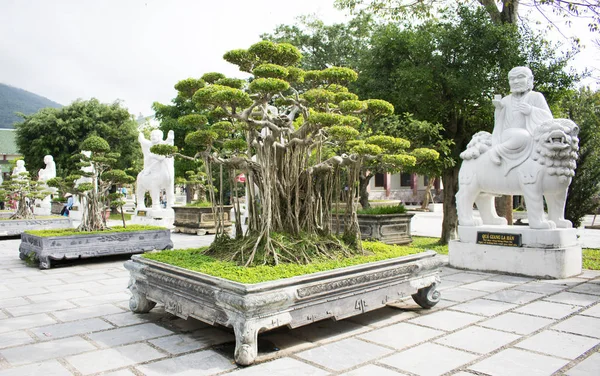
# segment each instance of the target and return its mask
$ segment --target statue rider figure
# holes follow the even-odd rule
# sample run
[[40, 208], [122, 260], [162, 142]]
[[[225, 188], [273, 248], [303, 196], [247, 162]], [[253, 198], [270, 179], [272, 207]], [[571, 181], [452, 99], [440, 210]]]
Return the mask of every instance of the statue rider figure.
[[530, 69], [526, 67], [515, 67], [509, 72], [508, 76], [511, 94], [502, 99], [498, 94], [492, 102], [495, 108], [495, 122], [492, 137], [492, 146], [490, 157], [493, 162], [499, 165], [503, 163], [503, 170], [505, 177], [510, 170], [524, 162], [531, 154], [533, 146], [533, 137], [534, 131], [544, 121], [554, 119], [543, 94], [533, 91], [533, 75]]

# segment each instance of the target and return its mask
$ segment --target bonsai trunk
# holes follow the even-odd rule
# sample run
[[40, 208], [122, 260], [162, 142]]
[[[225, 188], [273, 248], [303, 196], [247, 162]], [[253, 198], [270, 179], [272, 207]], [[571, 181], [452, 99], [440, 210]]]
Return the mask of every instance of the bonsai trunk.
[[443, 210], [443, 215], [442, 232], [440, 240], [440, 243], [447, 244], [449, 241], [457, 238], [458, 218], [456, 208], [456, 194], [458, 190], [458, 174], [460, 166], [454, 166], [454, 167], [444, 170], [442, 174], [442, 179], [444, 186], [443, 197], [444, 195]]
[[367, 174], [361, 170], [359, 177], [359, 202], [364, 210], [370, 208], [368, 187], [370, 180], [373, 176], [372, 174]]
[[33, 213], [27, 201], [27, 197], [25, 196], [20, 197], [20, 198], [18, 202], [18, 206], [17, 211], [9, 218], [12, 219], [31, 219], [35, 218]]
[[427, 185], [425, 189], [425, 193], [421, 208], [422, 209], [427, 209], [428, 206], [430, 201], [434, 201], [432, 199], [431, 190], [433, 186], [435, 179], [430, 177], [430, 178]]

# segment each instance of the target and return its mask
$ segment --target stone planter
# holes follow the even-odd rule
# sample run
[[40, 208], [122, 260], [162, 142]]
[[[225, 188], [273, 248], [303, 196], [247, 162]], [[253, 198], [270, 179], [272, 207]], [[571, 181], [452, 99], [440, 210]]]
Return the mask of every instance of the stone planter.
[[[413, 213], [405, 213], [403, 214], [381, 214], [377, 215], [363, 214], [358, 214], [358, 221], [361, 233], [362, 240], [373, 239], [388, 244], [407, 244], [412, 242], [411, 231], [411, 220], [414, 215]], [[334, 214], [332, 217], [332, 229], [335, 233], [337, 229], [337, 218]], [[344, 229], [344, 219], [340, 216], [341, 221], [340, 234]]]
[[[175, 214], [174, 224], [175, 228], [174, 231], [178, 232], [202, 235], [215, 233], [215, 220], [211, 207], [172, 206]], [[231, 232], [232, 224], [230, 218], [230, 212], [233, 206], [228, 205], [223, 207], [223, 213], [225, 232]]]
[[22, 233], [19, 250], [21, 259], [28, 258], [30, 253], [35, 253], [35, 259], [39, 260], [39, 269], [47, 269], [51, 267], [53, 260], [71, 259], [108, 256], [122, 254], [134, 254], [156, 249], [169, 249], [173, 247], [170, 235], [170, 230], [150, 230], [126, 232], [100, 233], [95, 234], [77, 235], [43, 237]]
[[61, 212], [66, 202], [54, 202], [54, 200], [51, 204], [51, 213], [53, 214], [60, 215]]
[[31, 230], [45, 230], [63, 228], [69, 228], [73, 227], [71, 219], [64, 217], [56, 217], [58, 218], [46, 219], [28, 219], [0, 220], [0, 237], [5, 236], [11, 236], [23, 234], [24, 231]]
[[213, 325], [217, 324], [233, 328], [236, 337], [235, 360], [239, 365], [248, 365], [253, 363], [257, 354], [257, 334], [282, 326], [295, 328], [328, 318], [339, 320], [379, 308], [412, 295], [413, 299], [424, 308], [431, 308], [440, 300], [440, 294], [436, 288], [439, 281], [439, 269], [443, 263], [440, 257], [433, 250], [419, 254], [273, 281], [255, 284], [246, 284], [235, 282], [136, 256], [124, 264], [131, 274], [130, 287], [132, 294], [129, 308], [136, 313], [147, 313], [158, 303], [164, 304], [166, 311], [185, 319], [192, 317]]

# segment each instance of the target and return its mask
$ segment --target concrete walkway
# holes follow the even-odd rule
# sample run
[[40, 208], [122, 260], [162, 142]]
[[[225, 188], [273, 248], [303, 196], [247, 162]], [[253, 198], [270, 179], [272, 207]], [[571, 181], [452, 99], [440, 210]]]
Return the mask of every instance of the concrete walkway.
[[[124, 257], [73, 262], [47, 271], [27, 266], [18, 257], [19, 240], [0, 240], [0, 376], [109, 375], [113, 376], [152, 375], [310, 375], [496, 375], [503, 376], [564, 374], [573, 376], [600, 375], [600, 272], [586, 271], [580, 276], [566, 280], [544, 281], [487, 273], [476, 273], [444, 268], [442, 275], [442, 300], [433, 310], [421, 310], [412, 300], [342, 321], [327, 320], [293, 330], [284, 328], [259, 335], [259, 363], [242, 369], [233, 362], [233, 333], [225, 328], [215, 328], [192, 319], [183, 320], [165, 312], [160, 305], [144, 316], [128, 311], [128, 273], [123, 267]], [[424, 235], [436, 230], [435, 213], [418, 213], [413, 222], [414, 233]], [[175, 247], [184, 248], [210, 243], [211, 237], [173, 234]], [[582, 240], [588, 236], [584, 230]]]

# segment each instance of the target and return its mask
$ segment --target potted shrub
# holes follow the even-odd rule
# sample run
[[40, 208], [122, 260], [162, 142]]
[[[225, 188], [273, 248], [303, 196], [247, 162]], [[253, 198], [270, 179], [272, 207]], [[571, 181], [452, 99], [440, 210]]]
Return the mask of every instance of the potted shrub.
[[35, 200], [42, 200], [51, 193], [45, 189], [45, 185], [31, 179], [29, 173], [25, 171], [12, 176], [10, 179], [4, 181], [0, 187], [0, 200], [7, 202], [13, 201], [16, 207], [14, 212], [0, 217], [0, 236], [10, 236], [22, 234], [25, 230], [40, 229], [50, 229], [66, 227], [71, 227], [71, 221], [67, 218], [57, 216], [53, 217], [43, 216], [35, 216], [33, 212], [33, 207]]
[[[356, 209], [358, 205], [358, 177], [365, 161], [377, 159], [391, 166], [415, 159], [405, 152], [405, 141], [386, 137], [369, 137], [357, 140], [362, 118], [390, 115], [394, 109], [388, 102], [373, 100], [361, 101], [344, 86], [358, 77], [351, 69], [334, 67], [318, 71], [304, 71], [296, 67], [301, 55], [293, 45], [262, 41], [247, 49], [227, 52], [224, 58], [254, 76], [250, 82], [228, 78], [218, 73], [205, 74], [202, 78], [181, 81], [175, 86], [179, 93], [174, 104], [196, 109], [181, 117], [178, 122], [194, 125], [196, 130], [186, 135], [185, 153], [170, 145], [155, 145], [151, 152], [192, 160], [202, 160], [206, 174], [208, 196], [216, 223], [215, 241], [207, 249], [157, 252], [133, 258], [124, 265], [131, 273], [131, 309], [135, 312], [148, 312], [157, 303], [163, 303], [166, 310], [184, 318], [191, 317], [233, 328], [236, 336], [235, 361], [244, 365], [253, 363], [257, 353], [257, 336], [259, 332], [282, 326], [296, 327], [327, 318], [341, 319], [377, 308], [411, 295], [422, 307], [431, 307], [440, 299], [436, 287], [441, 260], [434, 251], [399, 257], [380, 248], [387, 245], [363, 246], [360, 236]], [[241, 172], [245, 175], [247, 188], [248, 228], [242, 233], [237, 209], [235, 238], [230, 237], [224, 230], [224, 180], [234, 181]], [[340, 200], [344, 187], [345, 225], [341, 236], [335, 236], [331, 223], [334, 204]], [[258, 278], [238, 278], [246, 273]]]
[[[70, 175], [65, 178], [55, 178], [48, 181], [49, 185], [78, 196], [83, 210], [81, 223], [77, 229], [68, 229], [52, 231], [32, 231], [23, 233], [19, 250], [21, 259], [39, 260], [39, 268], [50, 268], [53, 260], [94, 257], [107, 255], [140, 253], [148, 250], [172, 248], [169, 231], [159, 227], [145, 226], [125, 227], [125, 220], [122, 228], [111, 228], [107, 226], [105, 213], [111, 202], [116, 200], [108, 193], [112, 185], [129, 183], [134, 179], [123, 171], [111, 168], [119, 157], [119, 153], [111, 153], [108, 143], [99, 136], [91, 136], [82, 142], [82, 149], [92, 152], [75, 156], [80, 162], [77, 167], [86, 167], [84, 171], [78, 170], [76, 174]], [[83, 183], [81, 177], [88, 178]]]

